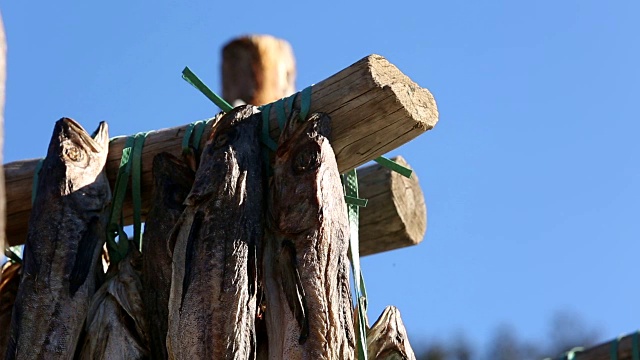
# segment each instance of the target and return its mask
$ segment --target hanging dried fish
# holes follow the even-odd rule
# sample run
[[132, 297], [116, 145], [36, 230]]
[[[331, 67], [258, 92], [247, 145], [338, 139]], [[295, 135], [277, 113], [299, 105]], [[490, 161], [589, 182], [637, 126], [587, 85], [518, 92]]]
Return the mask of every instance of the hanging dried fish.
[[20, 280], [21, 270], [21, 265], [17, 263], [7, 262], [2, 268], [2, 273], [0, 277], [0, 329], [3, 329], [0, 332], [0, 354], [5, 354], [10, 336], [10, 332], [6, 330], [10, 328], [12, 312], [17, 293]]
[[410, 345], [407, 333], [401, 318], [399, 310], [393, 306], [387, 306], [379, 318], [367, 332], [367, 347], [369, 359], [376, 360], [415, 360], [416, 358]]
[[167, 340], [167, 347], [170, 359], [252, 359], [255, 346], [255, 329], [257, 266], [256, 247], [262, 237], [263, 197], [263, 169], [259, 137], [261, 116], [255, 107], [247, 106], [234, 109], [222, 118], [213, 129], [211, 138], [204, 149], [194, 185], [186, 201], [187, 206], [171, 236], [174, 242], [172, 283], [169, 304], [169, 324]]
[[171, 283], [172, 260], [170, 250], [167, 245], [168, 236], [185, 208], [183, 203], [193, 185], [194, 174], [189, 167], [177, 158], [167, 153], [162, 153], [155, 156], [153, 162], [154, 189], [152, 196], [152, 205], [146, 219], [143, 246], [143, 269], [142, 274], [144, 290], [143, 295], [144, 309], [149, 327], [150, 350], [152, 359], [167, 359], [166, 342], [168, 319], [168, 306]]
[[140, 276], [142, 256], [132, 242], [129, 246], [129, 254], [122, 260], [116, 264], [112, 263], [109, 270], [108, 279], [98, 290], [94, 296], [87, 316], [84, 339], [78, 358], [82, 360], [128, 360], [145, 359], [149, 357], [148, 336], [148, 329], [144, 315], [142, 297], [142, 284]]
[[270, 359], [354, 359], [355, 340], [348, 273], [349, 261], [347, 255], [349, 235], [347, 212], [335, 156], [328, 139], [330, 135], [330, 118], [324, 114], [314, 114], [303, 124], [295, 124], [298, 115], [294, 112], [280, 138], [275, 158], [274, 172], [270, 190], [269, 210], [271, 234], [266, 240], [264, 258], [264, 283], [266, 295], [266, 312]]
[[94, 139], [76, 122], [66, 117], [56, 122], [47, 155], [44, 160], [37, 188], [37, 194], [30, 217], [28, 234], [24, 250], [23, 273], [12, 317], [11, 336], [7, 351], [6, 359], [72, 359], [95, 288], [97, 267], [102, 246], [105, 239], [106, 208], [111, 196], [109, 185], [104, 169], [107, 156], [109, 139], [107, 123], [101, 122]]

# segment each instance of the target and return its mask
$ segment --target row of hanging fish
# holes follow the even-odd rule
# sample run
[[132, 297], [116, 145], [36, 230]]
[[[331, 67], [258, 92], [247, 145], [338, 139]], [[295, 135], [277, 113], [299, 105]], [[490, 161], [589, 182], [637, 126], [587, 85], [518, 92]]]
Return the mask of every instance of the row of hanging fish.
[[[356, 359], [356, 342], [347, 253], [349, 236], [347, 213], [335, 155], [330, 144], [330, 118], [317, 112], [301, 123], [295, 110], [287, 121], [278, 142], [272, 169], [265, 164], [261, 140], [261, 112], [254, 106], [237, 107], [216, 122], [195, 170], [184, 161], [163, 152], [153, 159], [154, 187], [152, 205], [146, 219], [141, 254], [133, 243], [125, 259], [111, 263], [105, 275], [101, 265], [111, 193], [105, 170], [109, 137], [106, 123], [101, 123], [93, 138], [73, 119], [60, 119], [56, 124], [38, 182], [22, 264], [7, 266], [0, 288], [0, 327], [11, 318], [9, 337], [0, 335], [0, 344], [8, 359]], [[387, 309], [369, 332], [368, 345], [370, 359], [414, 359], [399, 312]]]

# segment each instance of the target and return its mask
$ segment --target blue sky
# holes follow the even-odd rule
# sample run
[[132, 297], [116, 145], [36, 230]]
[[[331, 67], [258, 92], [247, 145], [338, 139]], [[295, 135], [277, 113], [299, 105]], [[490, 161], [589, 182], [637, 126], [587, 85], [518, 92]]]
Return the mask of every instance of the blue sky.
[[433, 91], [441, 116], [435, 129], [389, 154], [403, 154], [419, 176], [428, 207], [428, 232], [421, 245], [363, 259], [373, 321], [386, 304], [399, 306], [412, 339], [446, 338], [462, 329], [477, 345], [486, 341], [500, 322], [512, 323], [523, 338], [546, 338], [549, 317], [556, 310], [570, 309], [582, 315], [587, 322], [602, 329], [602, 341], [640, 328], [635, 272], [640, 245], [640, 178], [637, 104], [640, 97], [639, 3], [635, 1], [546, 1], [526, 2], [400, 1], [359, 4], [331, 0], [319, 2], [246, 2], [236, 5], [203, 1], [23, 2], [3, 2], [2, 9], [8, 40], [8, 76], [5, 121], [5, 162], [44, 156], [55, 119], [70, 116], [92, 130], [100, 120], [108, 120], [112, 136], [179, 125], [214, 115], [218, 110], [179, 76], [187, 64], [215, 90], [219, 90], [219, 51], [230, 38], [247, 33], [268, 33], [291, 41], [298, 62], [298, 89], [320, 81], [372, 52], [386, 57], [419, 84]]

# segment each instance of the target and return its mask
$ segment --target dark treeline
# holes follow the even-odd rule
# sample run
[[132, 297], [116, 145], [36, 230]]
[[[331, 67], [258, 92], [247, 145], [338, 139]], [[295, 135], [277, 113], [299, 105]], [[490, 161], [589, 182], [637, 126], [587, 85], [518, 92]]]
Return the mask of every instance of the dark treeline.
[[565, 352], [576, 347], [589, 347], [595, 345], [600, 338], [600, 332], [596, 327], [588, 325], [581, 317], [572, 312], [562, 311], [554, 314], [550, 320], [548, 333], [545, 339], [539, 340], [532, 340], [520, 338], [515, 327], [510, 325], [501, 325], [497, 327], [488, 343], [478, 347], [474, 346], [468, 338], [462, 332], [454, 335], [448, 340], [431, 341], [415, 344], [416, 356], [418, 360], [541, 360], [547, 358], [557, 359]]

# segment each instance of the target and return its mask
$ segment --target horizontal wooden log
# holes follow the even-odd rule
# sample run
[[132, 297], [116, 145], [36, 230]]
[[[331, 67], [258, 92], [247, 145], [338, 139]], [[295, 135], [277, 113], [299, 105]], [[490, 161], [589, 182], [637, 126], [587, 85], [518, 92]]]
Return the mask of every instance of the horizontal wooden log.
[[[612, 342], [607, 342], [575, 353], [573, 360], [608, 360], [612, 359], [611, 354]], [[617, 357], [618, 360], [633, 360], [633, 335], [627, 335], [620, 339], [617, 344], [618, 348]]]
[[[337, 158], [339, 169], [343, 172], [363, 164], [413, 139], [435, 126], [438, 116], [435, 100], [429, 91], [417, 85], [380, 55], [370, 55], [312, 87], [310, 112], [323, 111], [332, 117], [332, 142]], [[10, 245], [20, 244], [24, 242], [31, 205], [31, 191], [33, 175], [38, 160], [34, 159], [5, 164], [7, 204], [7, 237]], [[181, 143], [186, 127], [187, 125], [155, 131], [148, 135], [142, 154], [142, 181], [143, 215], [145, 217], [153, 184], [151, 170], [153, 156], [164, 151], [179, 156], [181, 152]], [[110, 181], [114, 184], [125, 138], [116, 138], [110, 144], [107, 171]], [[270, 115], [271, 136], [277, 140], [278, 132], [276, 112], [273, 108]], [[124, 207], [124, 218], [129, 224], [132, 214], [131, 204], [127, 201]], [[207, 128], [202, 139], [203, 146], [211, 130]], [[299, 98], [295, 105], [299, 107]]]
[[[427, 212], [423, 194], [415, 171], [411, 178], [407, 178], [382, 166], [376, 164], [358, 170], [360, 197], [368, 200], [368, 206], [360, 209], [360, 255], [368, 255], [417, 244], [423, 240], [427, 224]], [[403, 166], [410, 167], [401, 156], [392, 159]]]

